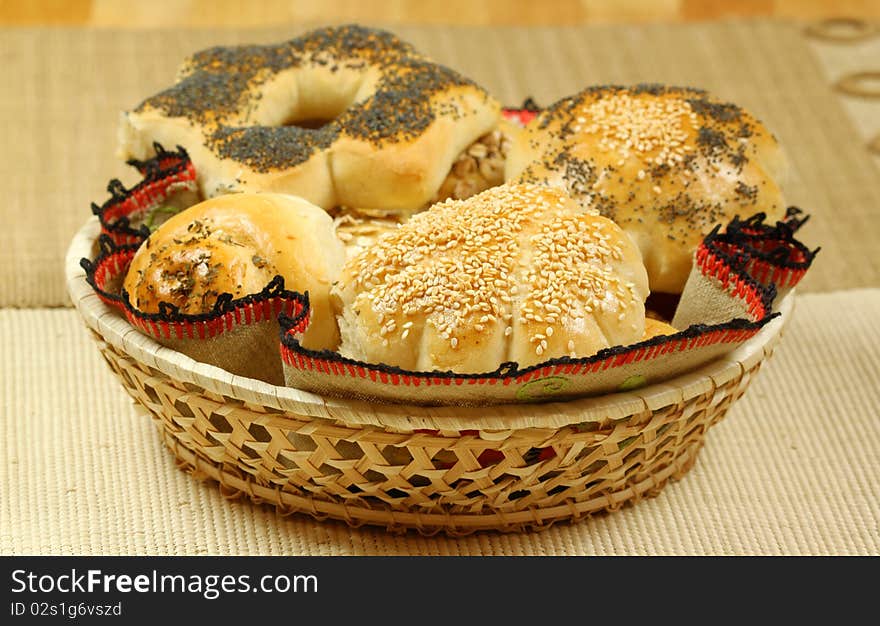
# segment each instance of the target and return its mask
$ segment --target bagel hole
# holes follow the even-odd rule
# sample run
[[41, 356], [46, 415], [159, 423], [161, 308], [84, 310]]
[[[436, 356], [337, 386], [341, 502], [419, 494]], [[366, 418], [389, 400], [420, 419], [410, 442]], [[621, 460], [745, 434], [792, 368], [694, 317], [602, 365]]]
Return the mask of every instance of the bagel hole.
[[335, 116], [331, 117], [311, 117], [299, 118], [295, 116], [282, 121], [281, 126], [288, 127], [297, 127], [309, 130], [317, 130], [322, 128], [335, 120]]
[[320, 107], [307, 103], [302, 103], [293, 110], [289, 110], [282, 120], [280, 125], [286, 127], [296, 127], [308, 130], [318, 130], [333, 122], [347, 110], [350, 103], [347, 99], [343, 101], [323, 103]]

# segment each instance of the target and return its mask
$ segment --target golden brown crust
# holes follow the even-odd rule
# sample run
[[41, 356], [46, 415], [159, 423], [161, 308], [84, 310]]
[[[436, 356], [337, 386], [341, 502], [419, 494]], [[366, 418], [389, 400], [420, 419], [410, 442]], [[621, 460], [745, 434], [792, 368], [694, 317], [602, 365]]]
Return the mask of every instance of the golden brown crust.
[[211, 312], [220, 294], [228, 293], [237, 298], [261, 292], [276, 274], [284, 276], [286, 289], [309, 293], [313, 319], [304, 338], [304, 346], [333, 350], [338, 342], [338, 333], [329, 302], [329, 290], [344, 261], [343, 245], [336, 239], [331, 218], [321, 209], [297, 197], [275, 194], [233, 194], [204, 201], [179, 213], [162, 224], [139, 248], [132, 261], [123, 284], [133, 308], [144, 313], [158, 313], [161, 301], [175, 305], [181, 313], [198, 314]]
[[[521, 127], [502, 119], [497, 128], [479, 138], [460, 154], [438, 190], [429, 202], [429, 206], [447, 199], [465, 199], [485, 190], [503, 184], [504, 172], [504, 163], [511, 138], [521, 131]], [[334, 219], [337, 235], [344, 243], [348, 259], [355, 256], [365, 248], [373, 244], [383, 234], [393, 230], [410, 217], [393, 210], [339, 207], [328, 210]]]
[[464, 201], [450, 200], [431, 206], [346, 263], [335, 290], [341, 335], [340, 351], [343, 355], [371, 362], [382, 362], [410, 369], [467, 372], [490, 372], [507, 360], [525, 366], [561, 356], [588, 356], [605, 347], [636, 342], [643, 336], [647, 278], [637, 249], [611, 220], [581, 210], [572, 199], [558, 189], [524, 184], [497, 186]]
[[493, 129], [500, 118], [500, 105], [480, 87], [454, 71], [430, 61], [390, 33], [356, 26], [343, 26], [316, 30], [279, 45], [223, 47], [204, 50], [186, 60], [176, 83], [122, 116], [119, 139], [121, 157], [144, 159], [152, 153], [153, 142], [186, 148], [195, 164], [204, 197], [239, 191], [270, 191], [297, 194], [326, 209], [342, 206], [411, 212], [423, 208], [437, 191], [456, 157], [478, 138]]
[[645, 330], [643, 338], [645, 340], [662, 335], [669, 335], [677, 333], [679, 331], [669, 324], [663, 321], [646, 315], [645, 324]]
[[642, 252], [653, 292], [680, 293], [690, 271], [692, 255], [704, 235], [717, 224], [764, 211], [771, 220], [782, 218], [786, 209], [779, 182], [785, 168], [785, 159], [775, 139], [761, 123], [740, 107], [714, 99], [701, 90], [641, 84], [634, 87], [605, 86], [592, 88], [560, 101], [539, 114], [510, 148], [505, 173], [506, 180], [536, 182], [561, 186], [587, 208], [591, 208], [612, 219], [631, 235]]

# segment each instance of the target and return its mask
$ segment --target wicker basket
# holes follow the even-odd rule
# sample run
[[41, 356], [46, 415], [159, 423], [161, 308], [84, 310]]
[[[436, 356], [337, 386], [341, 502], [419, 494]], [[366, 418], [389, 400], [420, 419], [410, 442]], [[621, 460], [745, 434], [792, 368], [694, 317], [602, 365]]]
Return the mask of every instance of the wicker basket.
[[305, 512], [317, 518], [338, 518], [353, 526], [372, 524], [394, 530], [415, 529], [422, 533], [466, 534], [481, 530], [515, 531], [543, 528], [562, 520], [577, 520], [658, 494], [669, 480], [682, 478], [695, 462], [710, 426], [718, 422], [745, 390], [775, 346], [793, 310], [792, 293], [781, 302], [780, 315], [735, 352], [692, 373], [634, 391], [564, 402], [472, 408], [382, 405], [323, 397], [236, 376], [163, 347], [131, 326], [100, 300], [85, 280], [79, 259], [93, 256], [99, 225], [93, 218], [77, 233], [68, 250], [66, 265], [68, 291], [100, 351], [138, 407], [149, 413], [180, 466], [200, 479], [215, 479], [226, 497], [246, 495], [255, 501], [274, 504], [282, 513]]

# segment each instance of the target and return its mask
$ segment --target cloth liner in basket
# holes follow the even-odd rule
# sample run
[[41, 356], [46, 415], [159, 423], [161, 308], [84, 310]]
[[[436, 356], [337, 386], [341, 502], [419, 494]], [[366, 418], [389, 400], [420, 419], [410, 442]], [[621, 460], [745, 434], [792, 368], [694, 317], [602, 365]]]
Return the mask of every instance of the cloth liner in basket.
[[772, 309], [779, 296], [793, 288], [805, 274], [818, 250], [810, 251], [793, 236], [806, 219], [798, 208], [790, 208], [784, 221], [766, 225], [763, 214], [717, 226], [695, 251], [695, 262], [671, 323], [679, 332], [625, 346], [616, 346], [582, 358], [560, 357], [525, 369], [512, 362], [502, 363], [495, 371], [469, 374], [409, 371], [385, 364], [358, 362], [331, 351], [314, 351], [303, 348], [298, 341], [309, 321], [308, 295], [285, 289], [283, 278], [278, 276], [259, 293], [233, 300], [231, 294], [222, 294], [211, 313], [187, 316], [170, 304], [160, 307], [160, 313], [148, 314], [135, 310], [120, 285], [132, 256], [149, 235], [148, 227], [132, 228], [132, 219], [142, 221], [147, 212], [190, 193], [196, 172], [184, 150], [169, 152], [156, 145], [157, 156], [150, 161], [130, 163], [144, 175], [144, 180], [128, 191], [116, 180], [108, 187], [113, 197], [96, 211], [103, 227], [96, 259], [80, 261], [90, 285], [105, 303], [121, 312], [133, 326], [165, 345], [199, 361], [216, 365], [235, 374], [326, 395], [372, 401], [424, 405], [454, 405], [467, 406], [569, 399], [637, 388], [695, 369], [742, 345], [778, 314]]
[[299, 345], [302, 317], [281, 317], [282, 347], [286, 385], [316, 393], [372, 401], [427, 405], [495, 405], [503, 403], [560, 400], [633, 389], [693, 370], [739, 347], [779, 314], [772, 307], [802, 279], [819, 249], [811, 251], [793, 237], [795, 232], [806, 220], [794, 206], [787, 211], [786, 221], [767, 225], [761, 213], [744, 220], [734, 219], [722, 232], [720, 224], [706, 236], [696, 252], [694, 265], [678, 304], [672, 325], [681, 331], [625, 346], [614, 346], [582, 358], [560, 357], [523, 369], [513, 362], [502, 363], [494, 372], [464, 374], [449, 372], [417, 372], [381, 364], [359, 362], [334, 352], [308, 350]]
[[145, 313], [133, 308], [127, 293], [120, 286], [139, 244], [115, 245], [109, 235], [101, 234], [98, 240], [99, 254], [93, 263], [88, 259], [80, 260], [88, 282], [103, 301], [123, 314], [132, 326], [156, 339], [160, 344], [183, 353], [195, 360], [215, 365], [235, 374], [275, 384], [283, 384], [283, 371], [278, 353], [279, 315], [289, 322], [288, 328], [304, 331], [309, 319], [308, 294], [285, 290], [283, 277], [277, 275], [261, 292], [233, 300], [231, 293], [220, 294], [211, 312], [200, 314], [183, 314], [172, 304], [160, 303], [159, 313]]
[[112, 179], [106, 187], [111, 197], [101, 205], [91, 204], [92, 213], [99, 218], [102, 233], [108, 236], [117, 245], [140, 244], [162, 220], [198, 201], [198, 191], [195, 168], [185, 149], [179, 146], [176, 151], [167, 151], [160, 144], [154, 143], [156, 156], [148, 161], [130, 160], [126, 163], [135, 168], [144, 178], [133, 187], [128, 190], [119, 179]]

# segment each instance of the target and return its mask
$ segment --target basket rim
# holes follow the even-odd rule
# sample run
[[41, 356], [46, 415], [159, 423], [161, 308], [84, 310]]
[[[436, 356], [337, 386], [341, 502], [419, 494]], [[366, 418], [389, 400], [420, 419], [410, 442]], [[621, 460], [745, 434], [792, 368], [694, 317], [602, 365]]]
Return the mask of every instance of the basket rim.
[[794, 289], [784, 296], [778, 307], [780, 316], [772, 320], [751, 339], [733, 351], [691, 372], [635, 390], [553, 402], [466, 407], [387, 404], [324, 396], [290, 387], [278, 386], [233, 374], [218, 367], [197, 361], [158, 342], [134, 328], [121, 316], [102, 301], [87, 282], [79, 260], [92, 257], [94, 243], [101, 231], [97, 217], [90, 217], [71, 239], [65, 258], [65, 275], [68, 294], [84, 323], [107, 343], [139, 362], [177, 381], [196, 385], [208, 391], [269, 409], [352, 424], [405, 429], [445, 429], [508, 430], [526, 428], [544, 428], [555, 429], [577, 423], [621, 419], [646, 410], [653, 411], [682, 403], [696, 396], [709, 392], [743, 374], [771, 353], [794, 309]]

